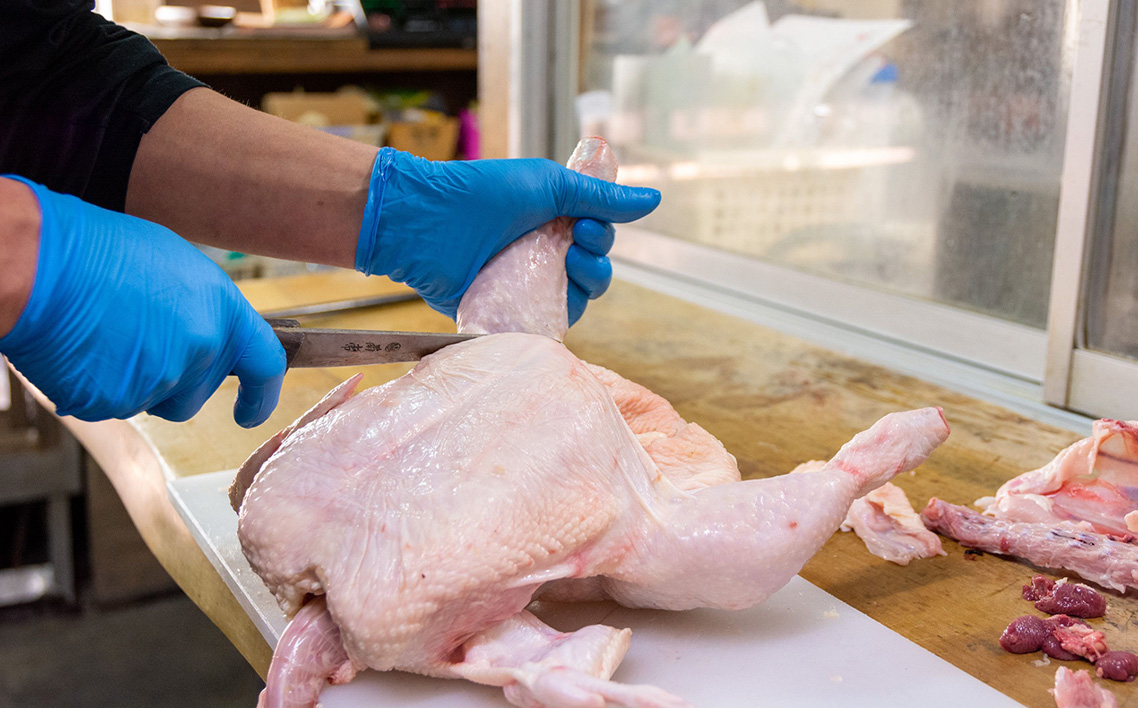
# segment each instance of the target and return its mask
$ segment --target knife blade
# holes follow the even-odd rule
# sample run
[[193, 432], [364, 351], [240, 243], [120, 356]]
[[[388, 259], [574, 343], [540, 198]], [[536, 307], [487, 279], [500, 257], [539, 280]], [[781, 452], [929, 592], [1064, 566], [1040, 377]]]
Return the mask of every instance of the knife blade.
[[449, 345], [471, 340], [482, 335], [468, 334], [309, 328], [301, 327], [297, 320], [275, 319], [269, 322], [285, 350], [288, 368], [355, 366], [416, 361]]

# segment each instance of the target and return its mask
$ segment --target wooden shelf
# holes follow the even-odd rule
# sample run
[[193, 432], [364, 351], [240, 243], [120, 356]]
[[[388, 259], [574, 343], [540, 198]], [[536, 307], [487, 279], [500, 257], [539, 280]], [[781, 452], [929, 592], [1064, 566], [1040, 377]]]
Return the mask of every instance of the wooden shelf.
[[364, 37], [305, 38], [216, 37], [152, 38], [153, 42], [172, 66], [190, 75], [311, 74], [327, 73], [476, 71], [477, 63], [477, 50], [444, 48], [370, 49]]

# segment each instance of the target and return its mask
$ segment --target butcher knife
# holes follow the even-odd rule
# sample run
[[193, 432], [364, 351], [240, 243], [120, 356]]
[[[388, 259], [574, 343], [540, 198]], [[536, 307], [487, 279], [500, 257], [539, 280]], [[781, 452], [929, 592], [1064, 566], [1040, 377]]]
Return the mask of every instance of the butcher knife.
[[301, 326], [297, 320], [283, 319], [269, 319], [269, 323], [286, 351], [287, 366], [291, 368], [353, 366], [416, 361], [449, 345], [467, 341], [481, 335], [469, 334], [307, 328]]

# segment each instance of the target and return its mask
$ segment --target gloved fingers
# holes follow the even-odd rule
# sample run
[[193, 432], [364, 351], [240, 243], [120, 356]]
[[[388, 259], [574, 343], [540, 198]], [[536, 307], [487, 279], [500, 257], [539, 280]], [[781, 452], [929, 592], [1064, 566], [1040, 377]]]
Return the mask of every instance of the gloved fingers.
[[220, 382], [213, 386], [199, 385], [180, 391], [145, 409], [148, 414], [174, 422], [184, 422], [193, 417], [201, 408], [216, 389]]
[[583, 289], [571, 280], [568, 283], [567, 294], [568, 316], [568, 322], [571, 327], [578, 321], [585, 311], [589, 298]]
[[562, 179], [557, 200], [560, 215], [581, 218], [590, 218], [619, 223], [629, 222], [646, 216], [658, 206], [661, 198], [660, 192], [654, 188], [636, 187], [616, 184], [565, 169], [560, 172]]
[[612, 277], [612, 269], [611, 262], [608, 257], [595, 255], [576, 245], [571, 245], [566, 256], [566, 271], [571, 283], [576, 285], [590, 299], [595, 299], [604, 293], [610, 285]]
[[241, 426], [247, 428], [255, 427], [264, 423], [275, 409], [279, 401], [279, 396], [283, 380], [283, 375], [278, 378], [255, 384], [250, 384], [242, 380], [239, 384], [238, 394], [234, 404], [234, 419]]
[[43, 386], [39, 387], [52, 402], [63, 401], [56, 405], [55, 413], [61, 417], [71, 417], [88, 422], [96, 422], [109, 419], [126, 419], [143, 412], [141, 407], [131, 407], [102, 398], [96, 401], [88, 401], [80, 403], [68, 399], [72, 391], [54, 392], [48, 392]]
[[286, 367], [286, 360], [283, 348], [267, 323], [257, 316], [252, 337], [241, 353], [232, 373], [239, 377], [239, 390], [234, 406], [234, 419], [240, 426], [248, 428], [255, 427], [265, 422], [277, 405]]
[[615, 239], [615, 228], [612, 223], [605, 221], [600, 221], [593, 219], [583, 218], [577, 220], [574, 225], [572, 234], [574, 243], [584, 249], [599, 256], [607, 254], [612, 247]]
[[465, 291], [465, 287], [461, 293], [456, 297], [449, 298], [444, 300], [426, 295], [421, 291], [418, 291], [420, 296], [431, 308], [447, 316], [453, 320], [456, 319], [458, 306]]

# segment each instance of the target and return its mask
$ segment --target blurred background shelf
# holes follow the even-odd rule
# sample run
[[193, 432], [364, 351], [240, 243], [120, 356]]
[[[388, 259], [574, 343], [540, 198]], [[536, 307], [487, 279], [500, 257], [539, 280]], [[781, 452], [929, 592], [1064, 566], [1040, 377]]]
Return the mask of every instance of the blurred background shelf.
[[449, 48], [392, 48], [370, 49], [366, 37], [345, 37], [323, 38], [306, 36], [293, 38], [275, 37], [217, 37], [151, 38], [172, 66], [190, 75], [305, 74], [373, 72], [475, 72], [477, 68], [477, 52], [473, 49]]
[[431, 107], [453, 116], [476, 101], [478, 58], [477, 49], [450, 47], [371, 47], [367, 36], [353, 31], [299, 30], [181, 29], [174, 31], [148, 27], [147, 35], [171, 65], [233, 99], [260, 108], [267, 94], [301, 91], [312, 93], [334, 92], [346, 87], [357, 87], [373, 93], [408, 92], [435, 96]]

